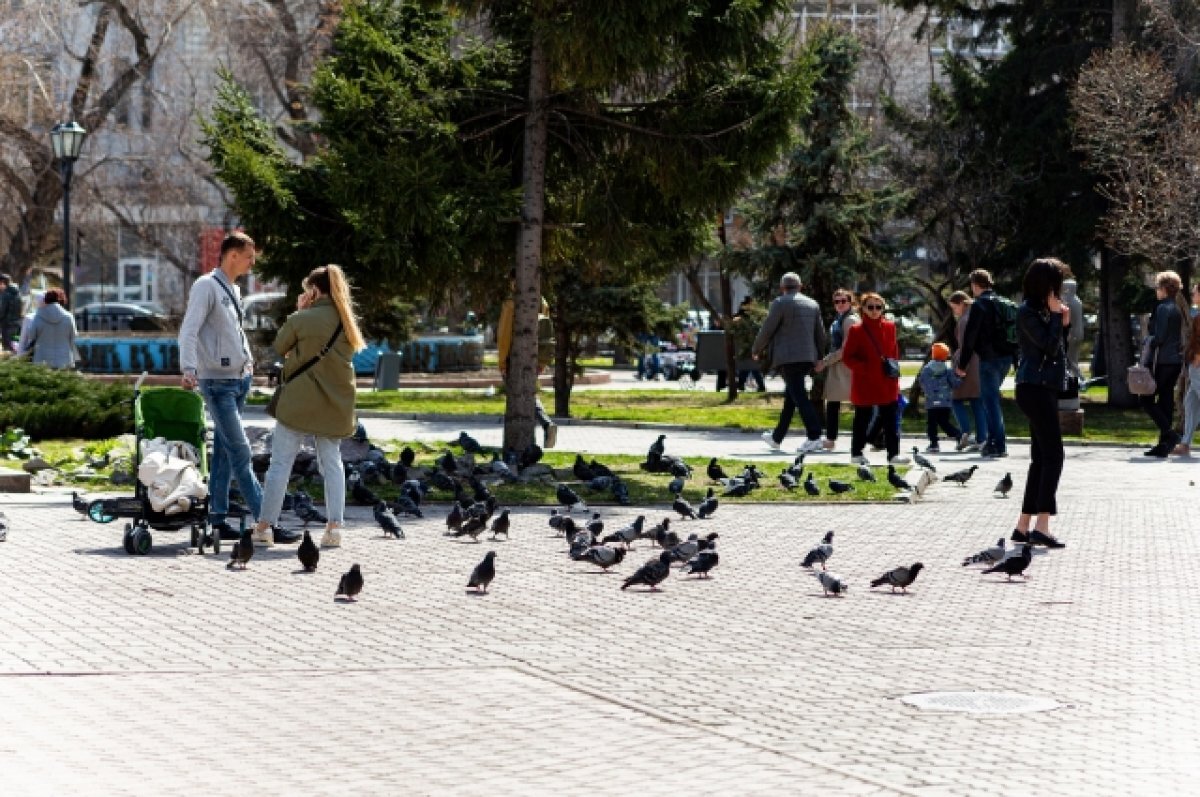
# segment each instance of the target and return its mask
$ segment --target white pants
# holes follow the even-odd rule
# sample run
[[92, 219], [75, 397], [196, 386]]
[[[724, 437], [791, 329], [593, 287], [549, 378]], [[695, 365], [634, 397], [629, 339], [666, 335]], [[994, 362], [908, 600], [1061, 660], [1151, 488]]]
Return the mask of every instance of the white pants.
[[[307, 435], [278, 422], [272, 435], [271, 460], [267, 475], [259, 521], [275, 524], [279, 518], [288, 482], [295, 459]], [[330, 523], [341, 525], [344, 520], [345, 492], [345, 477], [340, 452], [340, 439], [313, 436], [320, 470], [324, 482], [326, 514]]]

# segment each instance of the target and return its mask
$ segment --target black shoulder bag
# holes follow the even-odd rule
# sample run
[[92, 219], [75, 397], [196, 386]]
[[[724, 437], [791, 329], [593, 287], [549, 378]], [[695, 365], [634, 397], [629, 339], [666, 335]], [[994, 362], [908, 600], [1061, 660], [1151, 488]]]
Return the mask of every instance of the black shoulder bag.
[[882, 365], [882, 371], [885, 378], [894, 379], [898, 379], [901, 374], [900, 367], [897, 359], [884, 356], [880, 347], [870, 329], [864, 322], [863, 329], [870, 339], [880, 358]]
[[279, 382], [266, 408], [266, 413], [272, 417], [276, 417], [278, 405], [286, 383], [293, 380], [317, 364], [331, 349], [344, 328], [340, 321], [333, 334], [325, 346], [320, 350], [319, 354], [313, 357], [294, 371], [285, 382], [281, 373]]

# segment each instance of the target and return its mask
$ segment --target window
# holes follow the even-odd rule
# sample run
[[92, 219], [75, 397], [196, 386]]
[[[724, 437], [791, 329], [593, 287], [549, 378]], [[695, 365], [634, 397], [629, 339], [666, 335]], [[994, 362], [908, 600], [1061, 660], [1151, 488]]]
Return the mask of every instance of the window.
[[879, 5], [878, 0], [859, 2], [855, 0], [851, 2], [829, 2], [825, 0], [803, 0], [793, 4], [792, 16], [799, 21], [801, 38], [806, 37], [809, 25], [828, 19], [844, 23], [851, 32], [858, 34], [878, 33], [879, 20]]

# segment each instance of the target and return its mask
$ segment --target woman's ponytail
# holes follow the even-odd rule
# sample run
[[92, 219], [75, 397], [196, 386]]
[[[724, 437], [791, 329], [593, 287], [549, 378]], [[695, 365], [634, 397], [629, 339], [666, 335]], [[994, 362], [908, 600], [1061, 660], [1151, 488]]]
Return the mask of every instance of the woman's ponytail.
[[313, 270], [304, 281], [305, 286], [312, 285], [330, 296], [342, 322], [344, 333], [354, 352], [359, 352], [367, 347], [357, 322], [350, 285], [343, 270], [337, 265], [331, 264]]

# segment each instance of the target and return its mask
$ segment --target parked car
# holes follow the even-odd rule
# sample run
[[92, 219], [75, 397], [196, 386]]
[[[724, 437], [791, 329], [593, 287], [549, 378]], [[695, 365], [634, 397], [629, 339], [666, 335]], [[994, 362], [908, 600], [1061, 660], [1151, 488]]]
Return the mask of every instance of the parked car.
[[891, 317], [897, 328], [897, 342], [902, 357], [911, 357], [915, 358], [924, 357], [934, 342], [934, 331], [930, 324], [909, 316], [902, 315]]
[[98, 331], [164, 331], [168, 325], [168, 317], [155, 304], [148, 307], [146, 303], [132, 302], [98, 302], [85, 305], [74, 311], [77, 329], [81, 332]]

